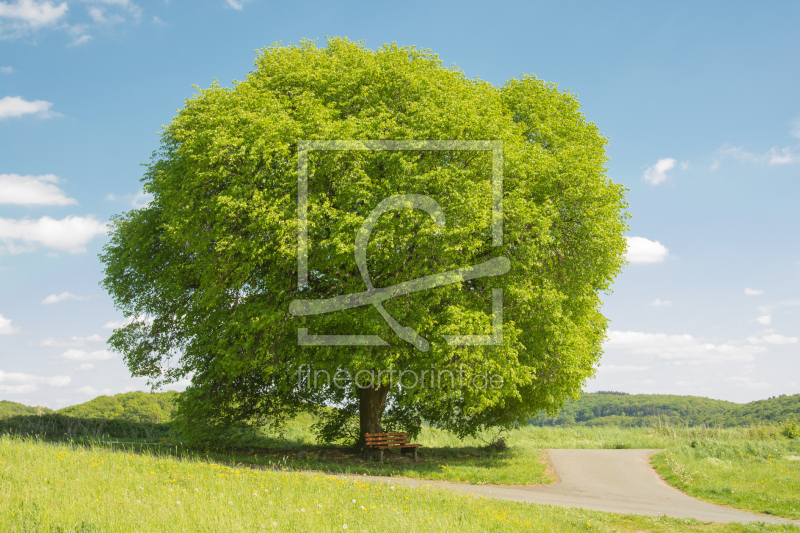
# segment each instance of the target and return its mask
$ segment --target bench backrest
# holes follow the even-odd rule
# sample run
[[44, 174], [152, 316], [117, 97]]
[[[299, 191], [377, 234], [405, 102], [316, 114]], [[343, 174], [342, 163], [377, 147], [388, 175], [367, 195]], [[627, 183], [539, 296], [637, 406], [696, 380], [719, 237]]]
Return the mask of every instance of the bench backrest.
[[392, 433], [384, 433], [366, 434], [365, 438], [367, 446], [384, 446], [408, 444], [409, 440], [408, 433], [402, 432], [396, 432]]

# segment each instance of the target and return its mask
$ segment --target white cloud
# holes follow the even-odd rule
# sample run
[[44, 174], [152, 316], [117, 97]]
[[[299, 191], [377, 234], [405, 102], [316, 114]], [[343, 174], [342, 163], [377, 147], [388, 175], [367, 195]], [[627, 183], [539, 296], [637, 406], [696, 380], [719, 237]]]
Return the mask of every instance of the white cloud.
[[127, 325], [133, 322], [133, 316], [123, 321], [111, 321], [106, 323], [103, 327], [105, 329], [118, 329]]
[[179, 380], [177, 382], [163, 385], [161, 390], [173, 390], [181, 392], [187, 388], [191, 383], [191, 377], [187, 377]]
[[43, 384], [55, 387], [62, 387], [68, 385], [71, 381], [71, 377], [58, 375], [49, 377], [44, 377], [20, 373], [8, 373], [0, 370], [0, 392], [7, 393], [29, 393], [38, 391], [38, 386]]
[[3, 66], [5, 67], [0, 67], [0, 73], [5, 74], [11, 74], [16, 72], [16, 71], [13, 67], [9, 66]]
[[657, 299], [653, 301], [650, 305], [657, 306], [671, 306], [672, 302], [667, 300], [663, 301], [657, 298]]
[[137, 209], [147, 206], [153, 198], [153, 195], [149, 193], [145, 193], [144, 191], [141, 191], [131, 197], [130, 205]]
[[0, 218], [0, 241], [4, 242], [10, 253], [18, 253], [32, 250], [35, 244], [74, 254], [86, 251], [86, 245], [95, 237], [107, 234], [107, 224], [99, 222], [92, 216], [81, 217], [77, 216], [70, 216], [58, 221], [46, 216], [38, 220], [30, 220], [26, 219], [18, 220]]
[[113, 359], [117, 355], [106, 350], [101, 350], [90, 352], [79, 349], [70, 349], [55, 357], [55, 359], [61, 361], [99, 361]]
[[0, 38], [12, 38], [21, 36], [32, 30], [54, 24], [65, 15], [68, 9], [67, 1], [56, 5], [48, 1], [38, 2], [34, 0], [18, 0], [14, 3], [0, 2]]
[[79, 367], [80, 370], [84, 371], [93, 370], [94, 368], [94, 364], [92, 363], [84, 363], [86, 364], [81, 364]]
[[103, 9], [93, 6], [88, 9], [89, 16], [96, 22], [99, 23], [104, 23], [109, 22], [105, 18]]
[[600, 368], [601, 371], [610, 372], [636, 371], [645, 371], [650, 369], [652, 367], [646, 366], [622, 365], [602, 365]]
[[668, 249], [658, 241], [654, 241], [641, 237], [626, 237], [628, 246], [626, 258], [630, 263], [655, 263], [664, 261], [669, 254]]
[[642, 176], [643, 180], [653, 185], [658, 185], [666, 180], [668, 177], [666, 173], [675, 167], [677, 163], [676, 159], [668, 158], [658, 159], [656, 164], [646, 170]]
[[110, 201], [114, 201], [116, 200], [116, 196], [112, 193], [109, 193], [105, 198], [105, 200]]
[[720, 344], [704, 343], [690, 335], [671, 335], [660, 333], [650, 333], [626, 331], [609, 331], [606, 347], [621, 349], [637, 355], [655, 356], [660, 359], [680, 361], [684, 360], [701, 362], [740, 361], [754, 361], [754, 354], [766, 351], [764, 347], [734, 344], [730, 341]]
[[6, 335], [19, 333], [19, 328], [15, 328], [11, 326], [11, 319], [4, 318], [3, 314], [0, 314], [0, 335]]
[[78, 203], [75, 199], [67, 197], [61, 189], [55, 185], [61, 181], [57, 176], [50, 174], [37, 176], [12, 174], [0, 174], [0, 204], [35, 205], [54, 205], [58, 206], [73, 205]]
[[762, 315], [764, 316], [760, 316], [754, 321], [762, 325], [769, 325], [771, 322], [771, 315]]
[[760, 337], [752, 336], [747, 338], [747, 342], [754, 344], [764, 343], [771, 344], [781, 345], [788, 344], [794, 344], [798, 343], [798, 337], [788, 337], [778, 334], [767, 334]]
[[106, 323], [103, 327], [105, 329], [118, 329], [128, 325], [136, 321], [142, 321], [148, 324], [153, 324], [153, 318], [144, 318], [140, 316], [136, 317], [130, 317], [124, 320], [111, 321]]
[[94, 38], [90, 35], [86, 34], [83, 34], [79, 36], [76, 36], [72, 43], [71, 42], [72, 46], [77, 46], [85, 43], [89, 41]]
[[226, 2], [227, 6], [236, 10], [240, 11], [242, 10], [244, 5], [248, 0], [226, 0]]
[[[756, 154], [748, 151], [740, 147], [723, 147], [718, 150], [719, 158], [730, 157], [739, 162], [744, 163], [752, 163], [776, 165], [792, 163], [800, 161], [800, 155], [794, 153], [794, 150], [790, 147], [779, 149], [774, 147], [762, 154]], [[717, 168], [719, 165], [718, 160], [712, 168]]]
[[100, 336], [96, 334], [86, 337], [73, 336], [69, 339], [59, 339], [47, 338], [41, 341], [37, 346], [48, 347], [82, 347], [91, 342], [102, 342], [105, 340]]
[[27, 114], [33, 114], [43, 118], [48, 118], [60, 115], [51, 111], [52, 103], [43, 100], [27, 101], [18, 96], [6, 96], [0, 100], [0, 120], [13, 117], [17, 118]]
[[4, 385], [0, 383], [0, 392], [7, 394], [26, 394], [35, 392], [38, 390], [38, 386], [34, 384]]
[[[104, 17], [105, 10], [96, 6], [99, 4], [121, 8], [127, 11], [138, 21], [141, 15], [141, 9], [139, 6], [128, 0], [82, 0], [83, 2], [87, 2], [95, 5], [89, 8], [90, 15], [97, 23], [115, 23], [124, 21], [124, 18], [118, 15], [113, 15], [109, 17]], [[94, 9], [96, 14], [98, 10], [100, 17], [95, 19], [96, 15], [92, 13]]]
[[753, 382], [752, 378], [741, 376], [733, 376], [725, 379], [726, 382], [731, 383], [735, 386], [743, 388], [752, 389], [756, 389], [769, 388], [769, 384], [764, 382]]
[[754, 289], [747, 288], [744, 290], [744, 294], [753, 296], [758, 295], [763, 295], [765, 291]]
[[78, 296], [68, 292], [64, 292], [58, 295], [53, 294], [49, 296], [42, 301], [42, 304], [45, 305], [56, 303], [69, 299], [80, 300], [78, 301], [90, 299], [90, 296]]
[[162, 26], [166, 26], [168, 24], [165, 22], [157, 16], [154, 16], [152, 22], [155, 24]]
[[115, 24], [123, 22], [125, 20], [122, 16], [115, 14], [110, 15], [106, 16], [105, 9], [100, 7], [94, 6], [88, 7], [88, 12], [93, 21], [99, 24]]
[[746, 382], [751, 381], [751, 378], [747, 377], [737, 376], [733, 376], [735, 377], [729, 377], [724, 380], [727, 382], [734, 382], [732, 383], [739, 382]]
[[780, 164], [786, 164], [800, 161], [800, 155], [795, 154], [791, 148], [787, 147], [780, 150], [773, 148], [766, 154], [769, 156], [768, 162], [773, 165]]
[[113, 395], [113, 390], [108, 388], [103, 389], [99, 390], [94, 388], [90, 386], [86, 386], [76, 390], [77, 395], [78, 394], [90, 396]]

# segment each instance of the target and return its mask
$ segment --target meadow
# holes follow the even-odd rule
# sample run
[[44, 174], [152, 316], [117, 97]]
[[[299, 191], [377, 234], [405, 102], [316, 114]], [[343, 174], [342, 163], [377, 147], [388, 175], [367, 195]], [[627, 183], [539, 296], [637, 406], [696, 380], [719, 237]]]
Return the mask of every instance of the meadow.
[[320, 531], [457, 531], [468, 532], [527, 530], [549, 532], [655, 532], [678, 531], [721, 532], [794, 531], [795, 527], [757, 524], [705, 524], [692, 520], [631, 516], [485, 499], [432, 488], [415, 488], [387, 483], [370, 483], [317, 473], [235, 467], [209, 462], [198, 457], [161, 455], [115, 451], [106, 446], [89, 447], [7, 436], [0, 437], [0, 530], [6, 532], [87, 532]]
[[[550, 448], [597, 449], [642, 448], [666, 450], [653, 456], [652, 464], [667, 482], [699, 499], [755, 512], [796, 519], [800, 518], [800, 439], [786, 438], [777, 426], [756, 426], [740, 428], [687, 428], [665, 424], [648, 427], [591, 426], [545, 427], [528, 426], [505, 434], [487, 433], [461, 440], [446, 432], [426, 427], [415, 441], [425, 445], [420, 450], [420, 463], [396, 452], [387, 452], [383, 466], [343, 446], [318, 446], [307, 419], [290, 424], [282, 436], [265, 433], [251, 439], [242, 447], [220, 451], [186, 449], [180, 443], [163, 437], [157, 446], [143, 446], [140, 439], [120, 439], [127, 444], [110, 445], [108, 439], [91, 439], [94, 446], [104, 446], [127, 452], [131, 451], [195, 457], [228, 465], [255, 465], [279, 470], [314, 472], [318, 475], [335, 474], [392, 476], [480, 484], [527, 485], [550, 483], [555, 480], [542, 450]], [[490, 446], [499, 439], [504, 439], [505, 447]]]

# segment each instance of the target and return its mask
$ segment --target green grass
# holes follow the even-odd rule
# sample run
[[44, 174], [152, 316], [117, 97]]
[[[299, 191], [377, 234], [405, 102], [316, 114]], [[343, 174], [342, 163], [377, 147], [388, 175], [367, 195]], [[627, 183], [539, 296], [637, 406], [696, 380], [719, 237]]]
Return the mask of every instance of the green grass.
[[[778, 427], [760, 426], [745, 428], [682, 428], [673, 426], [624, 428], [614, 426], [524, 427], [505, 435], [509, 450], [499, 451], [485, 448], [497, 435], [488, 433], [462, 440], [434, 428], [424, 428], [417, 441], [425, 446], [419, 450], [420, 462], [416, 463], [396, 452], [387, 453], [384, 465], [367, 462], [363, 456], [343, 447], [316, 445], [314, 436], [309, 429], [310, 422], [306, 420], [289, 425], [282, 436], [263, 434], [235, 449], [221, 451], [189, 450], [166, 438], [159, 439], [170, 446], [144, 446], [129, 438], [126, 451], [180, 455], [193, 455], [230, 464], [255, 464], [280, 470], [313, 472], [315, 476], [333, 473], [393, 476], [482, 484], [526, 485], [551, 482], [541, 450], [551, 448], [645, 448], [666, 449], [666, 453], [654, 456], [653, 463], [666, 481], [697, 498], [742, 509], [800, 519], [800, 459], [800, 439], [791, 440], [781, 436]], [[75, 439], [95, 445], [109, 446], [95, 439]], [[309, 453], [307, 458], [298, 458], [300, 450]]]
[[753, 441], [726, 441], [704, 440], [694, 441], [694, 447], [690, 444], [675, 446], [653, 458], [653, 465], [666, 481], [699, 499], [743, 509], [785, 517], [800, 518], [800, 441], [795, 440]]
[[[555, 479], [548, 471], [546, 458], [541, 450], [514, 449], [495, 451], [473, 446], [447, 447], [427, 447], [419, 451], [419, 461], [414, 463], [412, 454], [403, 455], [395, 450], [385, 452], [383, 466], [377, 461], [377, 454], [371, 462], [363, 455], [345, 447], [304, 445], [242, 448], [223, 451], [198, 451], [185, 448], [177, 441], [168, 446], [148, 446], [129, 439], [112, 447], [141, 453], [145, 448], [150, 452], [173, 455], [195, 454], [210, 460], [232, 464], [267, 466], [280, 469], [317, 471], [322, 473], [391, 476], [480, 484], [527, 485], [550, 483]], [[82, 439], [75, 442], [96, 446], [109, 446], [108, 440]], [[301, 450], [309, 454], [302, 458], [297, 455]]]
[[516, 503], [472, 497], [437, 489], [375, 484], [317, 474], [239, 469], [187, 457], [181, 459], [112, 451], [105, 448], [87, 448], [0, 436], [0, 532], [161, 532], [348, 531], [457, 531], [466, 533], [490, 531], [627, 532], [697, 531], [702, 532], [797, 531], [794, 527], [759, 524], [705, 524], [692, 520], [641, 517]]
[[[385, 454], [385, 465], [367, 462], [364, 456], [343, 447], [316, 445], [314, 436], [308, 429], [308, 424], [296, 423], [288, 426], [282, 440], [273, 435], [265, 435], [241, 448], [200, 454], [210, 459], [236, 464], [277, 465], [281, 468], [310, 470], [332, 473], [396, 476], [479, 484], [529, 485], [553, 482], [553, 477], [547, 471], [542, 449], [553, 448], [591, 449], [642, 448], [677, 450], [695, 441], [724, 443], [743, 447], [750, 443], [772, 443], [778, 446], [790, 446], [793, 441], [781, 437], [776, 429], [763, 427], [722, 429], [661, 427], [641, 428], [623, 428], [614, 426], [524, 427], [505, 435], [509, 449], [505, 451], [488, 450], [485, 445], [495, 438], [496, 434], [487, 433], [461, 440], [449, 433], [426, 426], [415, 442], [423, 444], [419, 451], [420, 462], [416, 463], [394, 451]], [[158, 447], [160, 453], [182, 454], [190, 451], [173, 442], [176, 448]], [[301, 451], [309, 453], [307, 458], [299, 459], [296, 454]], [[768, 472], [755, 470], [754, 476], [768, 476]]]

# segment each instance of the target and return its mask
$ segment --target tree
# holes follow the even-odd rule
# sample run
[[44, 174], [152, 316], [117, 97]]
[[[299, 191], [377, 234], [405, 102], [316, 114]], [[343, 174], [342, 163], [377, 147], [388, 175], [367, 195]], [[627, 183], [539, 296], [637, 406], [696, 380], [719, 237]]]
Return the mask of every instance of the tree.
[[[554, 416], [566, 397], [576, 397], [598, 362], [606, 328], [599, 293], [607, 290], [625, 262], [626, 190], [606, 177], [605, 137], [581, 114], [576, 96], [529, 75], [499, 86], [466, 77], [457, 67], [445, 68], [430, 51], [386, 45], [374, 52], [346, 39], [330, 39], [324, 49], [309, 41], [260, 50], [254, 71], [230, 89], [215, 85], [198, 91], [164, 130], [161, 145], [142, 179], [153, 198], [148, 206], [116, 216], [101, 260], [105, 263], [104, 286], [131, 322], [113, 333], [110, 341], [135, 376], [148, 376], [154, 386], [190, 376], [191, 384], [178, 400], [177, 420], [187, 440], [207, 441], [235, 427], [258, 422], [278, 425], [289, 416], [323, 407], [320, 436], [333, 441], [356, 416], [359, 436], [391, 427], [416, 432], [424, 421], [466, 436], [486, 427], [522, 424], [542, 410]], [[410, 292], [372, 304], [305, 316], [296, 301], [312, 302], [367, 291], [367, 282], [355, 259], [355, 238], [372, 215], [364, 259], [370, 282], [377, 290], [479, 265], [507, 265], [507, 271]], [[502, 142], [502, 245], [494, 238], [493, 151], [474, 149], [352, 149], [301, 150], [301, 141], [328, 140], [481, 140]], [[446, 336], [493, 334], [497, 288], [502, 290], [502, 344], [450, 346]], [[386, 345], [300, 345], [303, 332], [313, 335], [374, 335]], [[298, 227], [298, 156], [307, 159], [307, 224]], [[307, 284], [298, 285], [299, 228], [307, 231]], [[374, 215], [389, 197], [404, 203]], [[434, 200], [424, 208], [413, 203], [411, 194]]]

